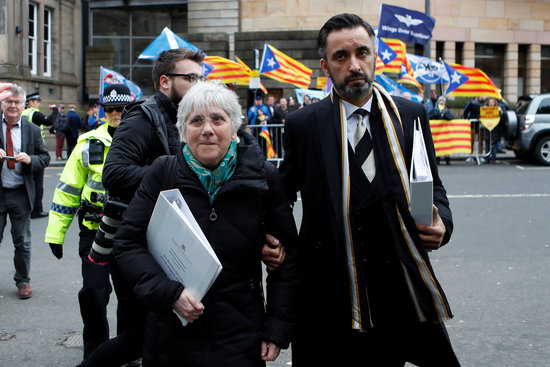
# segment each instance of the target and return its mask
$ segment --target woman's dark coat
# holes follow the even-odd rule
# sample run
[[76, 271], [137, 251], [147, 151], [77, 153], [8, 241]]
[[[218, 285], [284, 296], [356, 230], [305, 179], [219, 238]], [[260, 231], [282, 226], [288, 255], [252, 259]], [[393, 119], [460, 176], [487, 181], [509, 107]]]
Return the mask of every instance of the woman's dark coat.
[[[179, 189], [221, 262], [223, 270], [202, 301], [205, 306], [204, 314], [196, 321], [184, 328], [172, 310], [172, 305], [184, 288], [178, 282], [169, 280], [147, 249], [145, 232], [159, 192], [165, 189], [172, 176], [165, 170], [169, 158], [161, 158], [153, 163], [125, 214], [123, 222], [117, 232], [114, 251], [119, 266], [133, 286], [138, 299], [150, 309], [144, 345], [143, 366], [223, 366], [240, 367], [265, 365], [260, 357], [262, 340], [272, 341], [284, 349], [288, 347], [295, 322], [295, 306], [297, 275], [295, 259], [296, 229], [290, 206], [284, 197], [277, 169], [265, 161], [257, 143], [249, 134], [239, 131], [240, 141], [238, 148], [238, 163], [232, 178], [221, 187], [212, 206], [205, 190], [194, 173], [189, 168], [180, 149], [177, 155], [175, 187]], [[262, 283], [261, 249], [265, 241], [265, 233], [273, 234], [285, 246], [286, 256], [284, 263], [267, 277], [267, 301], [264, 307]]]

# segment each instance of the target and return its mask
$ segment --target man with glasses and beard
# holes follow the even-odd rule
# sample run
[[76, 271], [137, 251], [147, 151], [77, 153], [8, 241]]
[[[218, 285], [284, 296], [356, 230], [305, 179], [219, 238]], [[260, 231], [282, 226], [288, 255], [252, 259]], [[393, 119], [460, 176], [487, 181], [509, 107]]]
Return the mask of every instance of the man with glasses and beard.
[[[295, 203], [297, 191], [301, 193], [303, 216], [300, 231], [299, 264], [302, 280], [298, 300], [298, 327], [292, 342], [293, 366], [363, 366], [367, 365], [402, 366], [408, 361], [421, 366], [459, 366], [443, 324], [452, 314], [442, 289], [435, 277], [428, 255], [428, 250], [435, 250], [449, 241], [453, 225], [446, 193], [438, 174], [427, 113], [423, 105], [398, 97], [392, 97], [374, 81], [376, 58], [376, 37], [371, 26], [355, 14], [341, 14], [330, 18], [320, 30], [318, 42], [321, 67], [334, 85], [331, 96], [290, 114], [286, 118], [284, 143], [285, 157], [280, 169], [289, 200]], [[433, 223], [429, 225], [416, 224], [410, 213], [408, 180], [411, 159], [414, 123], [420, 121], [433, 177]]]

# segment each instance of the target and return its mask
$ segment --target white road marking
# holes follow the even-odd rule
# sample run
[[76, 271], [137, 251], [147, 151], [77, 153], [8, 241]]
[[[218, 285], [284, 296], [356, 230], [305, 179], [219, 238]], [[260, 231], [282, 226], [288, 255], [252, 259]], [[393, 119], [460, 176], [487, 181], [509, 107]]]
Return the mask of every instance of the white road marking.
[[456, 199], [471, 198], [517, 198], [540, 197], [550, 197], [550, 193], [539, 193], [531, 194], [523, 193], [521, 194], [476, 194], [454, 195], [448, 195], [448, 198]]

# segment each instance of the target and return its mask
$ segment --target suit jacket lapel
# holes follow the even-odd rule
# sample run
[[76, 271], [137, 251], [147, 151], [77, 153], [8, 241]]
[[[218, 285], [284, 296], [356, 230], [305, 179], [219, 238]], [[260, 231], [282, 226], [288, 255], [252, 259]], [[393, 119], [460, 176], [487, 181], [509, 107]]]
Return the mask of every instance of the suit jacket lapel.
[[319, 139], [321, 144], [322, 158], [324, 165], [327, 185], [335, 220], [338, 221], [335, 223], [337, 230], [334, 234], [338, 236], [333, 239], [337, 244], [342, 234], [342, 187], [341, 178], [342, 174], [341, 155], [341, 122], [339, 97], [333, 92], [330, 97], [323, 100], [323, 106], [319, 109], [318, 124]]

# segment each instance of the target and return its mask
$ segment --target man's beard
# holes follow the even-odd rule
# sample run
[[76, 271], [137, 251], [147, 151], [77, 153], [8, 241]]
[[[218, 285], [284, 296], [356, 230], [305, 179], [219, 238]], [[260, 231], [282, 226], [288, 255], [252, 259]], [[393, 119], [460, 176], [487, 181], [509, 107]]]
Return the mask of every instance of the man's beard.
[[[352, 99], [364, 96], [368, 94], [371, 90], [373, 83], [373, 78], [369, 78], [366, 74], [358, 72], [357, 73], [353, 73], [347, 76], [342, 84], [336, 83], [331, 71], [327, 68], [330, 77], [333, 83], [334, 88], [342, 98]], [[347, 83], [352, 79], [359, 77], [361, 78], [366, 82], [362, 85], [355, 86], [351, 86]], [[372, 74], [374, 77], [374, 69]]]
[[178, 91], [175, 88], [173, 84], [171, 86], [171, 98], [175, 105], [178, 106], [183, 97], [183, 95], [180, 95]]

